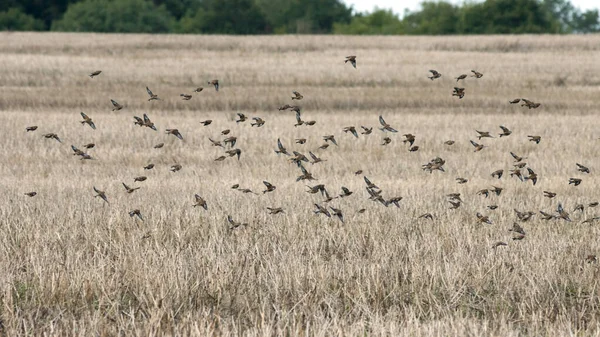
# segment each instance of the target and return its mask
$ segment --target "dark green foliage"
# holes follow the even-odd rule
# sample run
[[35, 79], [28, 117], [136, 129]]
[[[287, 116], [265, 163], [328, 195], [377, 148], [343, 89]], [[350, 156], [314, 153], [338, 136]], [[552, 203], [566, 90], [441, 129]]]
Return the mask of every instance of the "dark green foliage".
[[18, 8], [11, 8], [7, 10], [0, 12], [0, 30], [5, 31], [33, 31], [44, 30], [45, 27], [43, 22], [34, 18], [33, 16], [24, 13]]

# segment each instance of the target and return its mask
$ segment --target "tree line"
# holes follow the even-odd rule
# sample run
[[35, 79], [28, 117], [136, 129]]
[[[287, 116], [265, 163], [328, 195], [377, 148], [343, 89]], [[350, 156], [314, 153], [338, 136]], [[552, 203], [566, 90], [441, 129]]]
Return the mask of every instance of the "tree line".
[[339, 0], [5, 0], [0, 3], [0, 30], [21, 31], [56, 31], [79, 32], [220, 34], [366, 34], [401, 35], [491, 34], [547, 33], [551, 34], [590, 33], [600, 31], [599, 10], [580, 11], [567, 0], [487, 0], [480, 2], [466, 2], [458, 6], [444, 1], [423, 1], [418, 11], [405, 11], [401, 18], [390, 10], [375, 8], [372, 12], [364, 13], [356, 12]]

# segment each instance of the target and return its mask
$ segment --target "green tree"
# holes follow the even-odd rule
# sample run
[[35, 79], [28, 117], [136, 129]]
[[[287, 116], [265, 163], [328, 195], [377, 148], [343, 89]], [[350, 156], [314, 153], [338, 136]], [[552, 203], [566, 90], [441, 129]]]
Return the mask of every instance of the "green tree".
[[434, 35], [455, 34], [457, 33], [457, 24], [459, 17], [459, 8], [447, 2], [438, 2], [426, 1], [421, 3], [421, 10], [417, 12], [410, 12], [406, 13], [403, 21], [406, 34], [430, 34]]
[[180, 31], [184, 33], [202, 33], [225, 34], [262, 34], [267, 32], [267, 22], [263, 14], [252, 0], [206, 0], [198, 10], [192, 15], [187, 16], [182, 19], [180, 23]]
[[12, 8], [5, 11], [0, 12], [0, 30], [17, 31], [36, 31], [46, 29], [43, 21], [35, 19], [33, 16], [23, 13], [20, 9], [16, 8]]
[[367, 34], [371, 35], [375, 34], [380, 35], [396, 35], [403, 34], [403, 22], [390, 10], [380, 9], [376, 8], [372, 13], [357, 13], [352, 19], [350, 23], [334, 23], [334, 27], [333, 32], [336, 34], [345, 34], [362, 35]]
[[317, 33], [321, 34], [326, 33], [331, 33], [333, 29], [334, 23], [350, 23], [352, 16], [352, 10], [339, 0], [256, 0], [257, 4], [268, 20], [268, 28], [278, 33], [293, 33], [304, 34]]
[[53, 23], [52, 29], [59, 31], [96, 32], [137, 33], [163, 33], [170, 32], [174, 24], [173, 18], [163, 5], [157, 7], [152, 2], [145, 0], [86, 0], [69, 6], [62, 19]]

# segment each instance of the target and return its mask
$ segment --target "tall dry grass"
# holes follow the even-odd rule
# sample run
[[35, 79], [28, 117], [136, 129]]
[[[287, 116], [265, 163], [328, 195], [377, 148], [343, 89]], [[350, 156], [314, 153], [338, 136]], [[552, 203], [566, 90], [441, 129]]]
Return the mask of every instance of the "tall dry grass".
[[[598, 36], [421, 37], [362, 37], [306, 36], [251, 37], [1, 33], [0, 38], [0, 126], [0, 186], [4, 192], [0, 197], [1, 335], [325, 335], [504, 335], [599, 335], [598, 263], [585, 263], [586, 255], [598, 254], [599, 225], [581, 223], [600, 212], [587, 206], [583, 213], [571, 211], [576, 204], [598, 201], [598, 123], [595, 115], [600, 77], [597, 73]], [[322, 197], [306, 193], [306, 184], [294, 181], [301, 172], [283, 156], [274, 154], [278, 137], [289, 150], [312, 151], [327, 161], [305, 167], [334, 195], [345, 185], [355, 194], [329, 203], [344, 212], [346, 224], [311, 213]], [[573, 222], [534, 219], [524, 223], [526, 239], [514, 242], [508, 230], [517, 219], [512, 209], [553, 212], [560, 201], [571, 214]], [[504, 175], [500, 181], [489, 176], [494, 170], [512, 168], [511, 151], [521, 155], [540, 176], [537, 186]], [[381, 146], [382, 132], [356, 138], [340, 130], [347, 125], [377, 127], [379, 114], [400, 131], [388, 146]], [[212, 161], [224, 151], [211, 145], [207, 138], [220, 139], [223, 128], [237, 136], [242, 160]], [[368, 201], [363, 176], [353, 174], [359, 169], [383, 190], [384, 197], [403, 196], [399, 209]], [[291, 90], [301, 91], [304, 120], [317, 120], [315, 127], [296, 127], [293, 112], [277, 112], [277, 106], [291, 102]], [[469, 140], [476, 140], [475, 129], [500, 133], [499, 124], [512, 128], [512, 136], [481, 141], [489, 147], [475, 154]], [[465, 80], [466, 96], [462, 101], [450, 96], [455, 77], [472, 69], [484, 72], [484, 78]], [[446, 160], [446, 172], [423, 173], [420, 166], [438, 155]], [[69, 148], [91, 142], [97, 143], [89, 152], [96, 160], [80, 161]], [[262, 129], [233, 121], [237, 112], [266, 119]], [[532, 111], [507, 103], [517, 96], [542, 102], [542, 107]], [[148, 113], [160, 131], [134, 126], [132, 116]], [[403, 133], [415, 133], [420, 150], [412, 153], [401, 141]], [[450, 211], [445, 194], [461, 192], [463, 207]], [[475, 192], [493, 185], [505, 188], [501, 195], [484, 198]], [[82, 110], [96, 121], [97, 131], [78, 123]], [[192, 207], [195, 192], [207, 199], [209, 211]], [[334, 134], [340, 145], [318, 150], [327, 134]], [[180, 101], [179, 93], [190, 93], [197, 85], [206, 87], [190, 101]], [[358, 70], [343, 63], [344, 55], [358, 54]], [[93, 197], [93, 185], [107, 192], [110, 204]], [[148, 103], [144, 86], [148, 86], [164, 100]], [[490, 215], [493, 225], [478, 225], [475, 213]], [[260, 194], [243, 194], [230, 188], [235, 182]], [[227, 215], [250, 226], [230, 230]], [[433, 82], [426, 78], [429, 69], [438, 69], [444, 77]], [[276, 192], [261, 194], [264, 179], [277, 186]], [[204, 83], [216, 77], [223, 85], [218, 93]], [[128, 211], [139, 207], [146, 221], [129, 218]], [[179, 128], [183, 142], [163, 132], [167, 128]], [[287, 213], [269, 216], [265, 207], [283, 207]], [[111, 112], [111, 97], [125, 105], [123, 111]], [[40, 136], [50, 131], [59, 134], [63, 144]], [[577, 173], [575, 162], [591, 167], [591, 174]], [[568, 185], [569, 177], [583, 177], [580, 187]], [[129, 196], [121, 183], [142, 188]], [[527, 141], [531, 134], [543, 136], [539, 146]], [[93, 80], [85, 75], [98, 68], [104, 72]], [[431, 221], [416, 218], [428, 211], [436, 217]], [[544, 189], [558, 193], [552, 200], [543, 197]], [[178, 173], [168, 172], [175, 162], [184, 166]], [[506, 241], [509, 246], [490, 249], [495, 241]], [[147, 175], [148, 181], [133, 184], [133, 177]], [[24, 133], [28, 125], [39, 125], [37, 132]], [[206, 118], [215, 120], [208, 128], [198, 123]], [[455, 183], [457, 176], [470, 179], [465, 185]], [[151, 172], [142, 170], [150, 162], [157, 165]], [[33, 199], [22, 194], [31, 190], [39, 193]], [[300, 137], [309, 139], [305, 145], [293, 144]], [[442, 143], [450, 138], [457, 142], [452, 148]], [[496, 203], [497, 211], [485, 208]]]

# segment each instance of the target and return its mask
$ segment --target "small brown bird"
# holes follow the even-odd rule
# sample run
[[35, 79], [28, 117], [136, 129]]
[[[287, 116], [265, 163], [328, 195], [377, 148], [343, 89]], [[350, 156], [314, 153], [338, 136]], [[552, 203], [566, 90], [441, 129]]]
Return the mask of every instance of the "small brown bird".
[[303, 98], [303, 94], [302, 96], [299, 92], [296, 91], [293, 91], [294, 97], [292, 97], [292, 100], [300, 100]]
[[514, 211], [517, 217], [520, 221], [525, 222], [531, 219], [535, 214], [534, 212], [529, 211], [521, 212], [516, 209], [514, 209]]
[[584, 211], [584, 205], [582, 204], [576, 204], [573, 210], [573, 212], [579, 211], [582, 212]]
[[510, 152], [511, 156], [514, 158], [515, 162], [520, 162], [525, 159], [527, 159], [527, 157], [523, 157], [519, 156], [512, 152]]
[[398, 131], [390, 126], [388, 123], [387, 124], [381, 115], [379, 117], [379, 121], [382, 126], [383, 127], [379, 129], [383, 131], [388, 131], [393, 133], [397, 133]]
[[414, 135], [410, 134], [404, 134], [405, 140], [404, 138], [403, 143], [409, 143], [409, 146], [413, 146], [414, 142], [415, 142], [416, 138]]
[[323, 136], [324, 141], [327, 143], [329, 141], [336, 145], [337, 147], [338, 145], [334, 137], [334, 135], [326, 135], [328, 136]]
[[462, 74], [460, 75], [456, 78], [455, 77], [456, 81], [457, 83], [459, 80], [463, 80], [468, 77], [467, 76], [466, 74]]
[[344, 63], [350, 62], [355, 69], [356, 69], [356, 56], [352, 55], [354, 56], [346, 56], [346, 61], [345, 59]]
[[502, 175], [503, 175], [504, 171], [503, 169], [500, 169], [495, 171], [490, 175], [493, 177], [498, 178], [496, 179], [501, 179]]
[[554, 198], [557, 194], [553, 192], [549, 191], [543, 191], [544, 197], [546, 197], [550, 199]]
[[253, 123], [251, 123], [251, 127], [255, 127], [253, 126], [260, 127], [262, 126], [266, 123], [265, 122], [262, 118], [258, 117], [253, 117], [252, 120], [256, 121]]
[[199, 93], [203, 91], [203, 87], [200, 87], [196, 88], [193, 92]]
[[318, 215], [319, 213], [323, 214], [328, 217], [331, 217], [331, 215], [328, 210], [324, 207], [318, 204], [314, 204], [316, 208], [313, 212]]
[[112, 111], [117, 111], [123, 109], [123, 106], [117, 102], [115, 100], [111, 99], [111, 104], [112, 102], [113, 107]]
[[198, 194], [194, 194], [195, 202], [193, 205], [193, 207], [197, 207], [198, 206], [202, 207], [206, 210], [208, 210], [207, 202]]
[[417, 218], [420, 219], [427, 219], [433, 221], [433, 215], [430, 213], [426, 213], [421, 215]]
[[243, 223], [234, 221], [232, 217], [229, 214], [227, 219], [231, 227], [228, 229], [233, 230], [237, 228], [242, 226], [247, 227], [248, 225], [247, 223]]
[[492, 246], [492, 249], [495, 249], [501, 246], [508, 246], [507, 243], [500, 241], [495, 242]]
[[279, 207], [274, 208], [270, 207], [267, 207], [267, 210], [270, 212], [267, 214], [272, 215], [274, 215], [282, 213], [285, 213], [283, 208]]
[[210, 85], [213, 85], [216, 91], [218, 92], [219, 88], [219, 81], [215, 79], [216, 80], [208, 81], [209, 86]]
[[572, 184], [575, 186], [577, 186], [581, 184], [582, 180], [583, 179], [575, 178], [570, 178], [569, 181], [569, 185]]
[[386, 206], [392, 204], [396, 206], [398, 208], [400, 208], [399, 202], [404, 198], [402, 197], [400, 197], [396, 196], [398, 197], [393, 197], [388, 200], [387, 201], [385, 204]]
[[450, 209], [456, 209], [460, 207], [461, 205], [461, 201], [454, 201], [450, 200], [448, 201], [451, 205]]
[[48, 139], [54, 139], [61, 143], [62, 143], [62, 142], [58, 136], [57, 134], [53, 133], [50, 133], [42, 135], [44, 137]]
[[95, 144], [93, 143], [89, 143], [82, 146], [85, 147], [83, 148], [90, 149], [95, 147]]
[[571, 220], [568, 213], [565, 211], [564, 210], [561, 203], [559, 203], [557, 207], [558, 217], [569, 222], [571, 222]]
[[147, 87], [146, 86], [146, 90], [150, 98], [149, 97], [148, 101], [156, 100], [160, 100], [161, 99], [157, 96], [159, 95], [153, 94], [153, 92]]
[[278, 138], [277, 142], [278, 150], [275, 150], [275, 153], [279, 154], [283, 154], [290, 155], [287, 151], [285, 147], [282, 144], [279, 138]]
[[126, 192], [130, 194], [134, 192], [139, 189], [141, 188], [139, 187], [132, 188], [127, 185], [123, 182], [122, 184], [126, 190]]
[[288, 104], [286, 104], [284, 105], [279, 107], [278, 109], [279, 111], [286, 110], [292, 108], [292, 106]]
[[37, 192], [33, 191], [31, 192], [23, 193], [26, 195], [30, 197], [33, 197], [37, 195]]
[[529, 137], [529, 141], [533, 141], [534, 142], [537, 144], [539, 144], [541, 140], [541, 136], [535, 136], [530, 135], [526, 136]]
[[534, 109], [538, 108], [541, 104], [542, 103], [536, 103], [527, 99], [523, 98], [522, 97], [523, 104], [521, 104], [521, 106], [525, 106], [529, 109]]
[[489, 196], [489, 190], [487, 189], [483, 189], [479, 191], [478, 190], [477, 195], [485, 195], [486, 198], [490, 197]]
[[95, 130], [96, 128], [95, 124], [94, 123], [90, 117], [85, 114], [85, 113], [82, 112], [80, 113], [83, 119], [84, 120], [79, 123], [84, 124], [88, 124], [91, 128]]
[[522, 100], [519, 98], [517, 98], [508, 102], [511, 104], [516, 104], [520, 102]]
[[346, 133], [350, 132], [353, 135], [357, 138], [359, 137], [357, 132], [354, 126], [350, 126], [348, 127], [344, 127], [342, 131]]
[[239, 184], [235, 184], [231, 186], [231, 189], [238, 189], [240, 185]]
[[486, 145], [480, 144], [479, 144], [471, 140], [470, 141], [471, 143], [475, 148], [474, 152], [477, 152], [482, 150], [485, 146]]
[[432, 76], [428, 77], [429, 79], [433, 81], [433, 80], [441, 77], [442, 75], [442, 74], [435, 70], [429, 70], [430, 73], [431, 71]]
[[107, 204], [108, 202], [105, 192], [98, 190], [94, 185], [93, 189], [97, 194], [93, 197], [99, 197], [105, 201]]
[[518, 162], [512, 165], [516, 168], [522, 169], [526, 167], [527, 165], [527, 163], [525, 162]]
[[316, 121], [312, 120], [310, 121], [305, 121], [305, 123], [304, 124], [308, 126], [312, 126], [316, 124]]
[[145, 170], [149, 170], [153, 169], [155, 165], [151, 163], [152, 164], [149, 164], [145, 166], [144, 167]]
[[491, 210], [495, 210], [499, 207], [496, 205], [488, 205], [487, 208]]
[[591, 255], [587, 255], [586, 259], [585, 259], [587, 263], [596, 263], [598, 260], [596, 256], [597, 255], [595, 255], [589, 254]]
[[343, 223], [344, 223], [344, 220], [343, 215], [341, 210], [330, 206], [330, 208], [332, 212], [331, 214], [334, 216], [337, 216], [339, 220]]
[[593, 207], [591, 208], [596, 207], [599, 205], [600, 205], [600, 203], [598, 202], [591, 202], [593, 203], [589, 203], [588, 206], [589, 207]]
[[139, 176], [134, 178], [134, 182], [142, 182], [148, 179], [147, 178], [146, 176]]
[[475, 70], [471, 70], [471, 73], [472, 71], [473, 75], [471, 75], [471, 77], [480, 78], [484, 75], [483, 74]]
[[485, 216], [478, 212], [476, 215], [477, 218], [479, 223], [493, 224], [492, 223], [488, 216]]
[[390, 137], [384, 137], [383, 139], [383, 143], [381, 145], [385, 146], [386, 145], [390, 144], [392, 140], [391, 139]]
[[495, 137], [491, 136], [489, 132], [485, 131], [480, 131], [476, 130], [476, 131], [479, 135], [478, 134], [478, 139], [481, 140], [483, 138], [493, 138]]
[[235, 146], [237, 141], [237, 137], [233, 136], [232, 136], [225, 138], [223, 141], [224, 144], [230, 144], [230, 147], [234, 147]]
[[358, 170], [353, 173], [356, 175], [361, 175], [363, 172], [363, 170]]
[[340, 188], [342, 189], [342, 193], [338, 196], [341, 198], [343, 198], [351, 195], [352, 194], [354, 193], [347, 188], [343, 186]]
[[170, 169], [171, 172], [176, 172], [181, 170], [182, 169], [182, 165], [178, 164], [175, 164], [171, 166]]
[[73, 145], [71, 145], [71, 147], [74, 152], [73, 156], [74, 155], [77, 155], [82, 156], [86, 153], [84, 152]]
[[226, 129], [221, 131], [221, 135], [228, 135], [230, 133], [230, 129]]
[[160, 144], [156, 144], [154, 147], [155, 149], [159, 149], [163, 147], [164, 145], [164, 143], [158, 143]]
[[527, 168], [529, 175], [525, 177], [523, 177], [525, 181], [526, 180], [531, 180], [534, 186], [536, 185], [538, 175], [537, 177], [537, 175], [531, 168]]
[[207, 126], [211, 124], [212, 122], [212, 120], [207, 120], [199, 122], [204, 125], [202, 126]]
[[225, 151], [229, 156], [230, 157], [237, 156], [237, 160], [239, 160], [241, 155], [242, 150], [240, 149], [234, 149]]
[[226, 158], [225, 156], [221, 156], [213, 160], [216, 161], [222, 161], [226, 159]]
[[94, 77], [99, 75], [99, 73], [100, 75], [102, 71], [100, 70], [96, 70], [98, 71], [95, 71], [91, 73], [88, 75], [90, 78], [94, 78]]
[[510, 172], [510, 176], [516, 176], [519, 180], [523, 181], [523, 177], [521, 173], [520, 169], [516, 168], [517, 169], [511, 169]]
[[223, 142], [219, 141], [212, 140], [210, 137], [208, 138], [209, 140], [212, 144], [212, 146], [216, 146], [223, 147], [222, 143]]
[[455, 141], [453, 140], [448, 140], [444, 142], [445, 145], [449, 145], [450, 146], [455, 144]]
[[557, 218], [554, 215], [546, 213], [547, 212], [540, 211], [541, 216], [542, 215], [541, 219], [544, 220], [551, 220]]
[[303, 138], [298, 138], [300, 139], [295, 139], [295, 143], [300, 144], [301, 144], [301, 145], [306, 143], [307, 140]]
[[492, 186], [494, 188], [490, 190], [490, 191], [494, 193], [498, 196], [500, 196], [500, 195], [503, 190], [504, 189], [500, 187]]
[[413, 146], [409, 148], [409, 152], [415, 152], [419, 150], [419, 146]]
[[137, 120], [133, 123], [135, 124], [153, 129], [155, 131], [157, 131], [157, 129], [155, 125], [150, 119], [147, 114], [143, 114], [143, 120], [138, 117], [135, 116], [133, 117]]
[[452, 96], [456, 96], [460, 99], [462, 99], [465, 95], [465, 88], [454, 87], [454, 89], [452, 95]]
[[144, 221], [143, 217], [142, 216], [141, 211], [139, 209], [135, 209], [129, 212], [130, 217], [137, 216], [140, 220]]
[[274, 191], [276, 188], [277, 187], [273, 185], [267, 181], [263, 181], [263, 183], [266, 187], [266, 190], [263, 191], [263, 194]]
[[186, 94], [182, 93], [181, 95], [180, 93], [180, 97], [182, 97], [182, 100], [191, 100], [193, 96], [190, 94]]
[[330, 145], [326, 143], [322, 145], [318, 148], [321, 149], [323, 149], [324, 150], [328, 148], [329, 146]]
[[246, 121], [247, 120], [247, 116], [246, 118], [245, 114], [241, 113], [237, 113], [238, 119], [237, 118], [236, 123], [241, 123]]
[[28, 126], [30, 127], [26, 127], [26, 132], [34, 131], [37, 130], [38, 126]]
[[577, 169], [579, 171], [584, 173], [588, 173], [589, 175], [590, 171], [589, 168], [578, 163], [576, 163]]
[[512, 132], [511, 130], [504, 126], [500, 125], [499, 127], [501, 128], [503, 132], [499, 134], [500, 137], [507, 136], [508, 136], [513, 133]]
[[362, 131], [361, 134], [366, 135], [371, 134], [373, 129], [373, 127], [370, 128], [363, 126], [360, 127], [363, 129], [363, 133]]
[[311, 164], [314, 164], [325, 161], [327, 160], [324, 160], [318, 157], [313, 153], [309, 151], [309, 155], [311, 156], [312, 160]]
[[166, 129], [165, 133], [167, 134], [171, 134], [175, 136], [181, 140], [183, 140], [183, 138], [181, 134], [178, 129]]
[[460, 177], [455, 179], [458, 183], [459, 184], [464, 184], [468, 182], [468, 179], [462, 178]]

